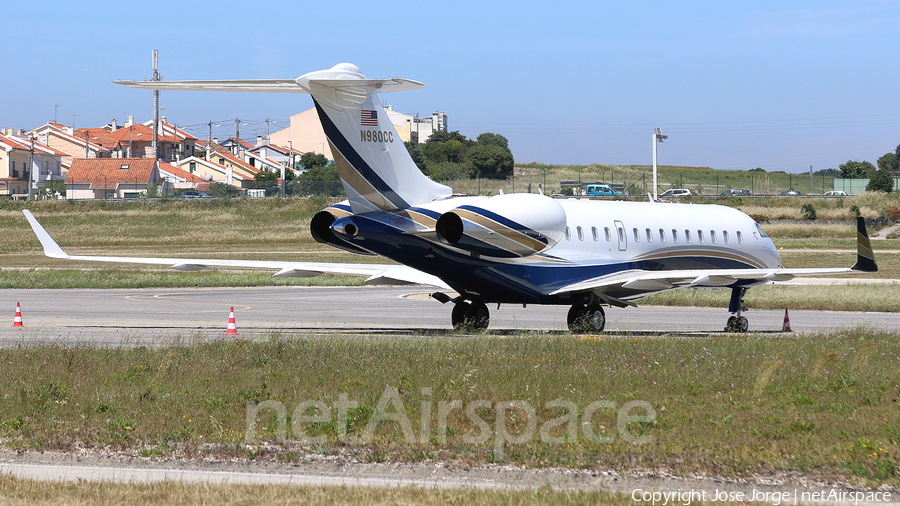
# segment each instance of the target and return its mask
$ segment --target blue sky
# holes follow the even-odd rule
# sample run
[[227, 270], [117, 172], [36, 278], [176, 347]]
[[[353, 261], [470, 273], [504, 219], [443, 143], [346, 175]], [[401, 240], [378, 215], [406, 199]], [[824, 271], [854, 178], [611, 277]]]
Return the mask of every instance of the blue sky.
[[[615, 2], [599, 1], [513, 2], [285, 1], [249, 2], [212, 1], [130, 3], [53, 1], [37, 3], [16, 2], [5, 6], [3, 86], [0, 127], [31, 129], [57, 117], [61, 124], [96, 127], [132, 115], [140, 122], [152, 118], [152, 93], [110, 84], [112, 79], [141, 79], [152, 74], [151, 52], [157, 49], [163, 79], [291, 78], [343, 62], [355, 63], [369, 78], [404, 77], [425, 82], [425, 89], [383, 95], [382, 100], [402, 112], [426, 115], [438, 110], [448, 114], [450, 128], [472, 138], [488, 130], [508, 137], [516, 162], [650, 164], [653, 127], [660, 127], [670, 138], [658, 148], [660, 164], [802, 172], [837, 166], [849, 159], [874, 161], [900, 144], [898, 36], [900, 1]], [[266, 117], [283, 125], [290, 115], [311, 108], [311, 99], [302, 95], [172, 92], [160, 94], [165, 116], [204, 139], [209, 120], [221, 125], [213, 133], [221, 138], [234, 134], [234, 118], [242, 119], [241, 137], [252, 139], [264, 130]]]

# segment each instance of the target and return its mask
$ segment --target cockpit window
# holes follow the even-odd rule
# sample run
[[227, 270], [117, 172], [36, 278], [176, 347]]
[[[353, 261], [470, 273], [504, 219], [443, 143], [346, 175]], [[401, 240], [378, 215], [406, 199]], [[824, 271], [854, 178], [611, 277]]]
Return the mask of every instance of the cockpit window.
[[756, 227], [761, 237], [765, 238], [769, 238], [768, 237], [767, 235], [759, 225], [757, 222]]

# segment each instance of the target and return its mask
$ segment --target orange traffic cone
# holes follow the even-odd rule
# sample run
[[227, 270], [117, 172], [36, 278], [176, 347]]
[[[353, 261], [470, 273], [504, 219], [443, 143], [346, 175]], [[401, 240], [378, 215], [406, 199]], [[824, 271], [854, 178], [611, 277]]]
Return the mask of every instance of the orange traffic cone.
[[782, 332], [792, 332], [792, 330], [790, 326], [790, 321], [788, 311], [786, 308], [785, 312], [783, 324]]
[[228, 325], [225, 334], [228, 335], [239, 335], [236, 329], [236, 325], [233, 306], [231, 307]]
[[18, 301], [14, 319], [13, 327], [24, 327], [22, 320], [20, 305]]

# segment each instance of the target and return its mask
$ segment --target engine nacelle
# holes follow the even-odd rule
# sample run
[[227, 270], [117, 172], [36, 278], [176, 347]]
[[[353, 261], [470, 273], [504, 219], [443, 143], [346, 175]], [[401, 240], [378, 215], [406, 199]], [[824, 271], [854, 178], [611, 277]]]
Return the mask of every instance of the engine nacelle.
[[310, 223], [310, 230], [311, 234], [316, 241], [346, 251], [357, 254], [368, 255], [374, 254], [362, 249], [337, 237], [332, 230], [332, 224], [338, 219], [348, 216], [352, 214], [349, 210], [348, 200], [329, 207], [317, 213], [312, 219]]
[[476, 254], [503, 258], [524, 257], [545, 251], [561, 240], [565, 233], [566, 215], [559, 203], [548, 197], [536, 194], [511, 194], [495, 196], [464, 205], [442, 214], [436, 225], [436, 231], [440, 240], [444, 243]]

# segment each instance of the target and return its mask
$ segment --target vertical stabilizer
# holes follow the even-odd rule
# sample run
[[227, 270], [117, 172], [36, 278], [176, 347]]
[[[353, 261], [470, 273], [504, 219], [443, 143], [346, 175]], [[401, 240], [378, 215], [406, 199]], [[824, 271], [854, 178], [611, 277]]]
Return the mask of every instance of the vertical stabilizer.
[[380, 210], [385, 211], [410, 207], [449, 197], [452, 192], [450, 187], [433, 182], [417, 168], [377, 97], [378, 93], [424, 87], [421, 83], [403, 79], [366, 79], [355, 65], [344, 63], [327, 70], [313, 72], [297, 78], [296, 83], [313, 97], [323, 128], [329, 143], [353, 212], [358, 213]]

